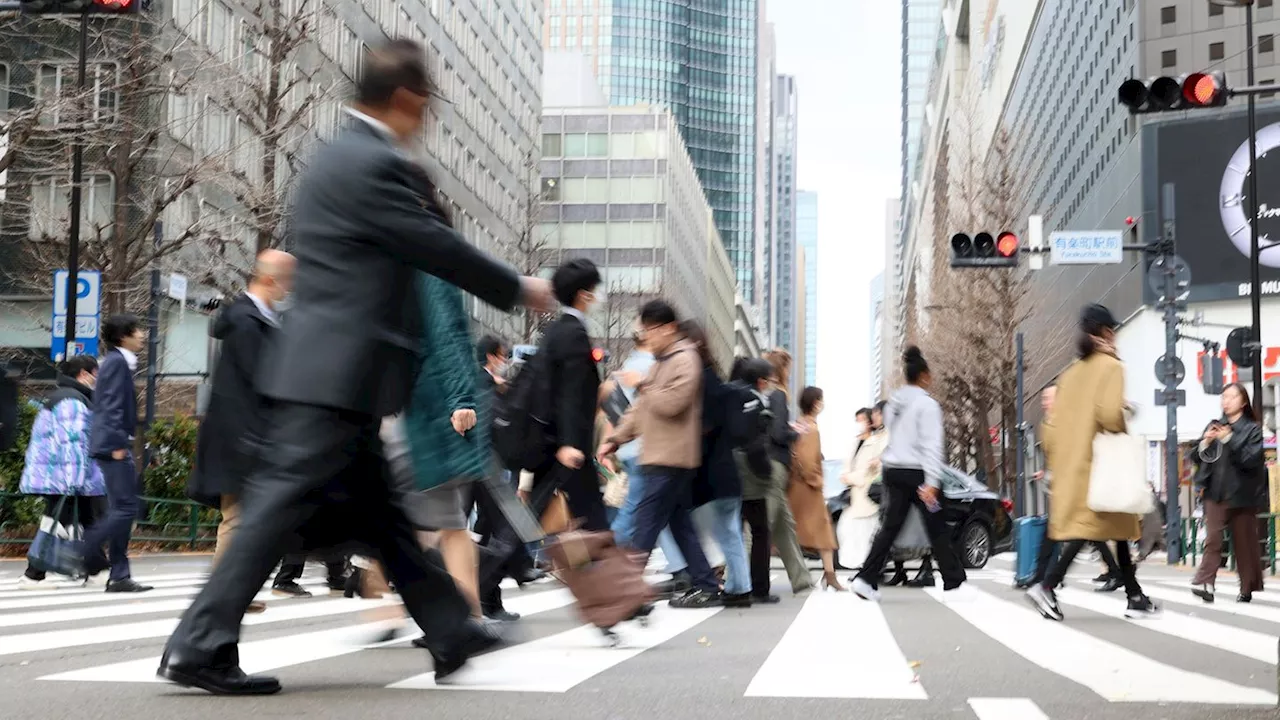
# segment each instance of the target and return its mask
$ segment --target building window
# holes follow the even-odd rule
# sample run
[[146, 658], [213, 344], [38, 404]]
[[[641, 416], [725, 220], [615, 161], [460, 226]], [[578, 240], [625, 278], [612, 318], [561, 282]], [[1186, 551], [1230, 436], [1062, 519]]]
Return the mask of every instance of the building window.
[[[42, 124], [55, 126], [73, 122], [75, 117], [76, 102], [77, 70], [74, 64], [44, 64], [38, 68], [36, 86], [36, 103], [40, 110], [40, 120]], [[85, 83], [89, 91], [89, 122], [99, 124], [114, 123], [117, 107], [118, 68], [114, 63], [101, 63], [88, 67]]]
[[1166, 25], [1176, 23], [1177, 14], [1176, 13], [1176, 6], [1167, 6], [1161, 8], [1161, 23]]
[[[70, 175], [57, 175], [33, 179], [31, 187], [31, 214], [29, 232], [32, 239], [62, 237], [66, 235], [70, 208]], [[114, 178], [108, 174], [89, 174], [83, 177], [82, 191], [81, 224], [83, 237], [111, 236], [114, 196]]]
[[1274, 52], [1274, 35], [1260, 35], [1258, 39], [1258, 51], [1261, 53], [1270, 53]]
[[1224, 12], [1223, 6], [1213, 3], [1209, 3], [1209, 17], [1215, 17], [1222, 16]]
[[1258, 0], [1257, 5], [1260, 8], [1267, 8], [1272, 7], [1273, 3], [1272, 0]]
[[1222, 60], [1224, 56], [1224, 42], [1216, 42], [1210, 44], [1209, 51], [1209, 59], [1212, 61]]
[[1164, 50], [1161, 55], [1161, 65], [1164, 69], [1176, 67], [1177, 63], [1177, 54], [1176, 49]]
[[[1261, 85], [1274, 85], [1276, 80], [1269, 79], [1264, 80], [1260, 80], [1259, 83]], [[1275, 93], [1266, 93], [1264, 94], [1260, 94], [1258, 97], [1262, 99], [1269, 99], [1275, 97]]]

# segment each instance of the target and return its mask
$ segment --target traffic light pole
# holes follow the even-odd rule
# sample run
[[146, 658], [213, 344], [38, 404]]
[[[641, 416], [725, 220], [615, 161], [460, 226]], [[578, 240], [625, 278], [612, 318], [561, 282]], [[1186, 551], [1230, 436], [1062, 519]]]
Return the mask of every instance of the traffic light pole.
[[[1177, 420], [1179, 376], [1170, 367], [1164, 376], [1164, 403], [1166, 411], [1165, 466], [1166, 506], [1165, 528], [1167, 559], [1170, 566], [1181, 561], [1181, 518], [1179, 489]], [[1179, 322], [1178, 311], [1177, 268], [1174, 261], [1176, 246], [1175, 193], [1173, 183], [1163, 185], [1163, 211], [1160, 253], [1163, 259], [1164, 287], [1162, 300], [1165, 325], [1165, 356], [1171, 364], [1176, 360]]]
[[77, 89], [78, 113], [76, 129], [73, 134], [69, 232], [68, 245], [68, 275], [66, 293], [66, 318], [64, 359], [69, 358], [76, 353], [76, 332], [81, 209], [82, 200], [83, 162], [83, 135], [85, 123], [85, 92], [87, 67], [87, 46], [88, 12], [80, 15]]
[[[1257, 417], [1262, 417], [1263, 371], [1261, 360], [1261, 307], [1260, 250], [1258, 224], [1258, 210], [1256, 124], [1256, 109], [1255, 94], [1249, 92], [1247, 99], [1249, 158], [1250, 256], [1251, 306], [1251, 340], [1255, 345], [1251, 353], [1253, 370], [1253, 406]], [[1246, 35], [1247, 82], [1250, 87], [1255, 83], [1253, 4], [1245, 5]]]

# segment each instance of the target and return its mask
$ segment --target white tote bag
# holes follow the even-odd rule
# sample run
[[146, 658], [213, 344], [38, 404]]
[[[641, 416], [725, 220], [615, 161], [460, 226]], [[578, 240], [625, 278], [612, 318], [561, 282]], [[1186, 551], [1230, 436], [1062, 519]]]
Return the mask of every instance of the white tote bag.
[[1140, 438], [1124, 433], [1099, 433], [1094, 437], [1092, 465], [1086, 505], [1094, 512], [1145, 515], [1154, 509], [1154, 499], [1145, 478], [1145, 442]]

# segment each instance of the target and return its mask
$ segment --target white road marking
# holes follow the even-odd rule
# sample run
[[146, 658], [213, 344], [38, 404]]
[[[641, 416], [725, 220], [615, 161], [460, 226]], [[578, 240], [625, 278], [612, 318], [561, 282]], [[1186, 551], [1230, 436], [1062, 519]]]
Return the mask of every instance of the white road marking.
[[822, 698], [927, 699], [927, 695], [897, 643], [879, 605], [862, 600], [851, 593], [814, 593], [809, 598], [756, 674], [745, 692], [746, 697], [807, 697]]
[[969, 704], [978, 720], [1049, 720], [1048, 716], [1030, 699], [1022, 698], [969, 698]]
[[[164, 587], [162, 583], [156, 586], [153, 590], [138, 594], [130, 593], [105, 593], [102, 587], [77, 592], [57, 593], [44, 597], [31, 597], [17, 594], [16, 599], [0, 600], [0, 611], [18, 610], [28, 608], [43, 608], [101, 603], [124, 602], [162, 598], [192, 596], [199, 592], [203, 584], [202, 580], [195, 585], [190, 581], [168, 583], [172, 587]], [[305, 587], [314, 591], [317, 586], [325, 586], [324, 580], [306, 580], [299, 583]]]
[[1043, 619], [1032, 609], [999, 599], [971, 586], [964, 602], [945, 602], [941, 590], [929, 589], [924, 592], [943, 603], [972, 626], [1038, 666], [1088, 688], [1110, 702], [1184, 702], [1210, 704], [1275, 705], [1278, 699], [1274, 693], [1244, 686], [1163, 664], [1123, 647], [1105, 641], [1071, 627], [1070, 621], [1059, 623]]
[[696, 610], [671, 608], [667, 605], [658, 605], [651, 615], [649, 628], [642, 628], [631, 622], [617, 629], [624, 642], [619, 648], [605, 647], [599, 630], [590, 625], [482, 655], [471, 660], [465, 669], [444, 685], [436, 685], [433, 672], [420, 675], [387, 686], [394, 689], [563, 693], [593, 677], [676, 637], [718, 613], [721, 607]]

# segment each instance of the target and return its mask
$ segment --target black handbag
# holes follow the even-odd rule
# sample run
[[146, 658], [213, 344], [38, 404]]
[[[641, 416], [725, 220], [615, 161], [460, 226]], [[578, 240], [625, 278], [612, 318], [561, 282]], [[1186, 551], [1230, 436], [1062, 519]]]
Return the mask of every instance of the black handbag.
[[884, 489], [883, 482], [877, 482], [871, 484], [868, 489], [867, 495], [870, 500], [878, 505], [883, 504], [884, 494]]

